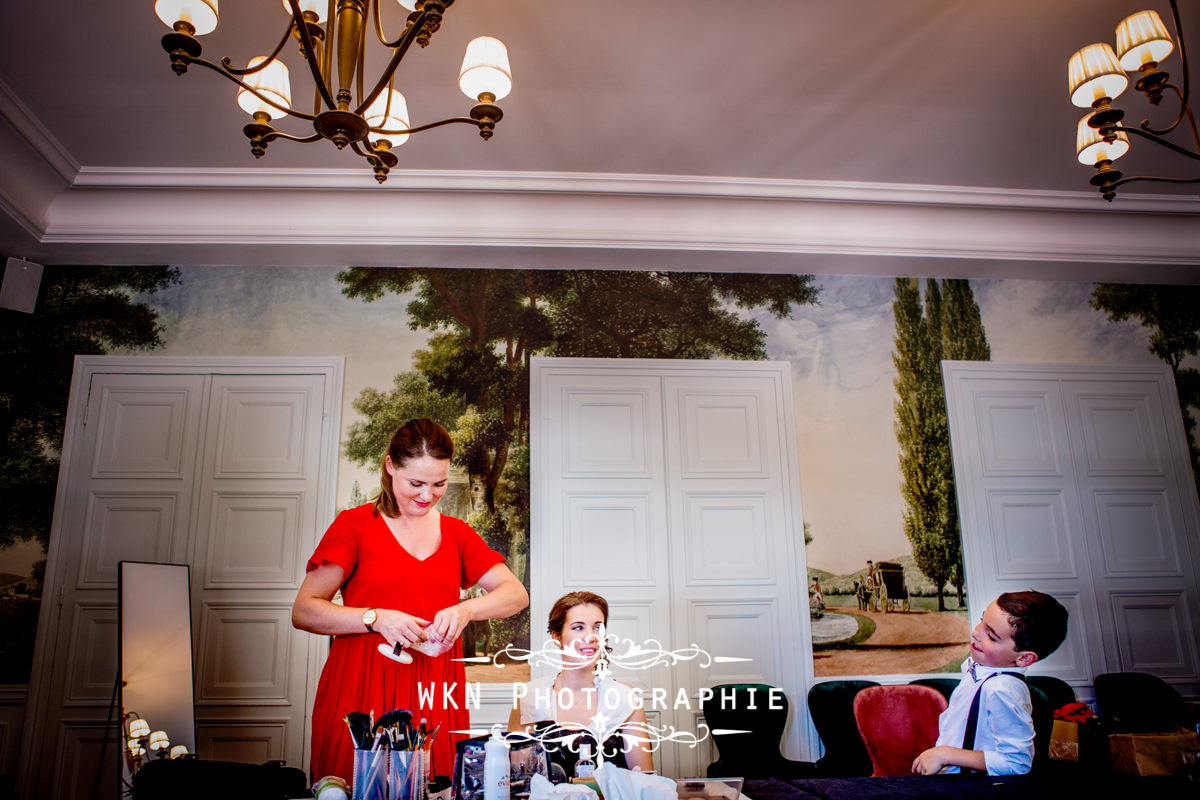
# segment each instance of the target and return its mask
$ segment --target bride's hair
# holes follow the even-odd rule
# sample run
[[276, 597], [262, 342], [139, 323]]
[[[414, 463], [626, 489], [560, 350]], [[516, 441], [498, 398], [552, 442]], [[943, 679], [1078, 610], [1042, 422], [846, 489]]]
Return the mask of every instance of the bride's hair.
[[565, 626], [567, 614], [572, 608], [583, 605], [594, 605], [601, 610], [604, 624], [607, 625], [609, 613], [609, 609], [607, 601], [599, 595], [588, 591], [575, 591], [561, 597], [555, 602], [550, 611], [548, 621], [548, 632], [553, 635], [560, 635]]

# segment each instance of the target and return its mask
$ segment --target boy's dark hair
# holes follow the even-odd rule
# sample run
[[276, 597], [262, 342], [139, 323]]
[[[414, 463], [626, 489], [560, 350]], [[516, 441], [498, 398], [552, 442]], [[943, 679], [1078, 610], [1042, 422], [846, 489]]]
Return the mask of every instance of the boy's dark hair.
[[1032, 651], [1042, 660], [1055, 651], [1067, 637], [1068, 611], [1053, 596], [1032, 590], [1019, 592], [1003, 593], [996, 600], [997, 606], [1006, 613], [1013, 630], [1014, 643], [1019, 651]]

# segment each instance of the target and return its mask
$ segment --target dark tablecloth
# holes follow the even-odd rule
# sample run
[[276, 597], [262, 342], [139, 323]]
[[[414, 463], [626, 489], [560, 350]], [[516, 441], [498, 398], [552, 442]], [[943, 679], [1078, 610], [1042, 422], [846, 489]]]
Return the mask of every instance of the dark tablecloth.
[[742, 793], [753, 800], [932, 800], [966, 798], [986, 800], [1094, 800], [1113, 798], [1124, 800], [1200, 800], [1200, 784], [1180, 778], [1141, 778], [1124, 775], [1089, 775], [1062, 773], [1045, 776], [1027, 775], [1002, 777], [966, 775], [797, 779], [746, 780]]

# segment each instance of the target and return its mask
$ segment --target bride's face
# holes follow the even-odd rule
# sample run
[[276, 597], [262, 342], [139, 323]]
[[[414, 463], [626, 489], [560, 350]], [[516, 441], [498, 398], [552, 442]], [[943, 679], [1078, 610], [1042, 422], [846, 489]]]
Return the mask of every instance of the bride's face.
[[564, 625], [556, 640], [564, 652], [563, 658], [566, 666], [577, 668], [592, 665], [599, 657], [603, 646], [604, 632], [604, 616], [600, 608], [590, 603], [572, 607], [567, 613]]

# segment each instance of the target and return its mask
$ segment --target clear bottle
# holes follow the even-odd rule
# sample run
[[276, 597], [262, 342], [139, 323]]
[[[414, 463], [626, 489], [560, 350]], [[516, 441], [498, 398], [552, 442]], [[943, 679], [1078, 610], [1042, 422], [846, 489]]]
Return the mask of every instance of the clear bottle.
[[494, 733], [486, 742], [484, 749], [484, 800], [510, 800], [510, 747], [506, 739], [498, 733]]
[[590, 744], [584, 743], [580, 745], [580, 756], [575, 766], [575, 778], [592, 778], [596, 768], [596, 764], [592, 757], [592, 749]]

